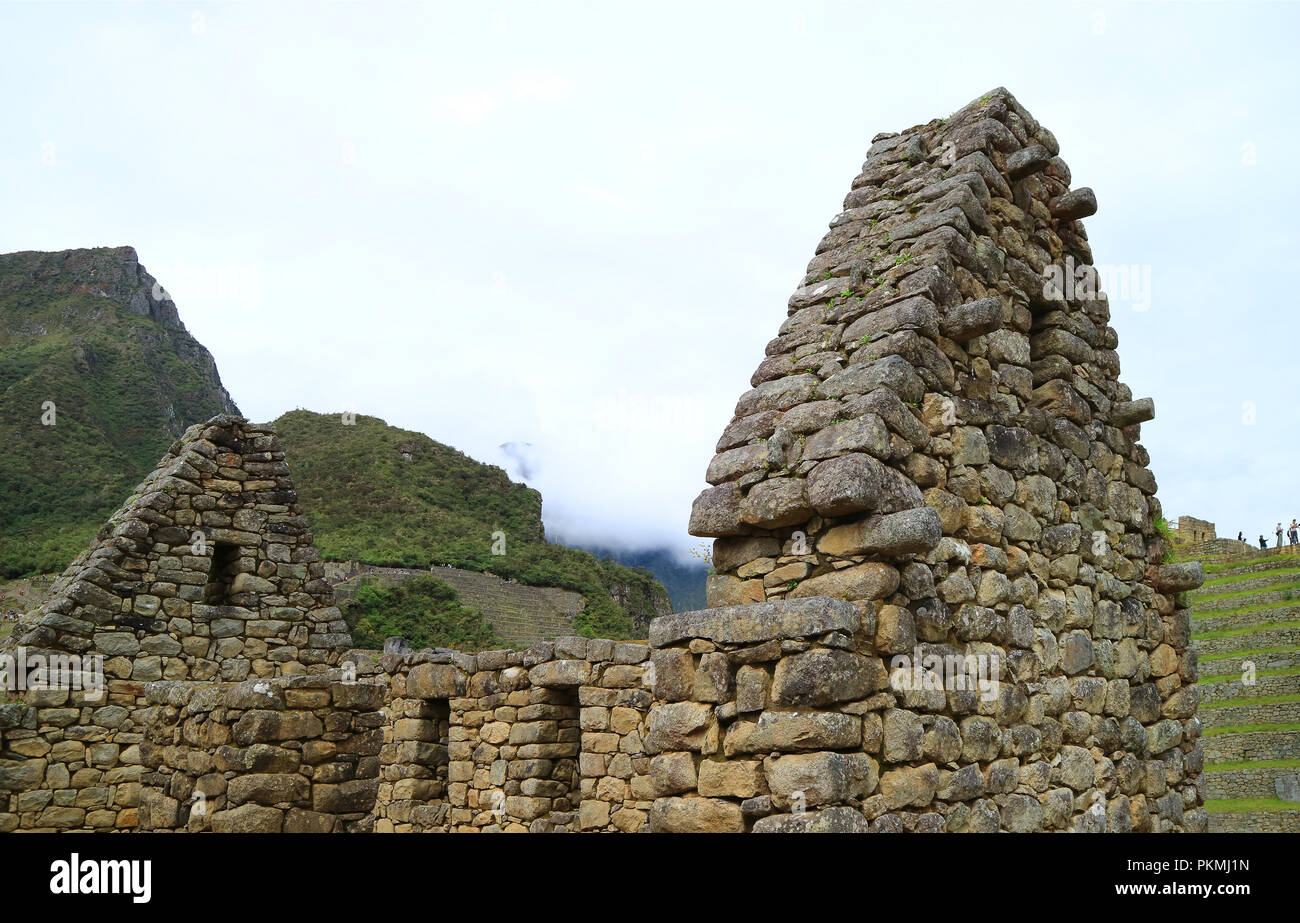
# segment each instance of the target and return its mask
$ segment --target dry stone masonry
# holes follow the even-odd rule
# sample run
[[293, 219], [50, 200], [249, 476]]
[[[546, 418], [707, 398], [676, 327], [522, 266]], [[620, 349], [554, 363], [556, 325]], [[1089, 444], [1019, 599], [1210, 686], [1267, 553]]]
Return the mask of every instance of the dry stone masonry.
[[[0, 704], [0, 832], [15, 829], [132, 829], [141, 824], [140, 809], [150, 763], [145, 752], [167, 722], [149, 685], [159, 681], [233, 685], [251, 680], [325, 673], [352, 646], [349, 632], [336, 607], [274, 431], [228, 414], [189, 429], [100, 532], [96, 542], [55, 581], [44, 604], [17, 626], [0, 652], [19, 663], [61, 663], [74, 680], [53, 688], [25, 690], [20, 700]], [[211, 715], [213, 688], [169, 700], [171, 707], [206, 705], [185, 717], [184, 730], [204, 722], [220, 725], [222, 709]], [[154, 830], [189, 824], [188, 816], [167, 809], [149, 824]], [[186, 742], [194, 748], [225, 743], [210, 728]], [[177, 800], [177, 781], [155, 790], [165, 805]], [[192, 755], [185, 766], [207, 774], [209, 765]]]
[[53, 586], [45, 604], [11, 635], [10, 645], [104, 657], [111, 691], [137, 692], [140, 683], [161, 679], [238, 680], [323, 670], [351, 646], [351, 637], [334, 600], [308, 526], [298, 509], [297, 496], [278, 440], [271, 428], [252, 426], [239, 417], [223, 415], [189, 429], [101, 531], [94, 546], [75, 560]]
[[1216, 536], [1214, 523], [1188, 516], [1180, 516], [1177, 520], [1176, 528], [1173, 534], [1175, 541], [1179, 543], [1206, 542], [1214, 540]]
[[385, 687], [372, 683], [340, 682], [337, 677], [313, 673], [228, 684], [156, 681], [146, 688], [151, 710], [140, 758], [145, 767], [139, 813], [139, 829], [229, 832], [340, 832], [365, 829], [378, 787]]
[[[1168, 565], [1154, 521], [1161, 513], [1138, 428], [1154, 411], [1119, 382], [1117, 343], [1081, 220], [1097, 209], [1091, 189], [1074, 188], [1054, 137], [1000, 88], [945, 119], [875, 139], [864, 167], [826, 235], [719, 443], [691, 517], [691, 533], [715, 538], [709, 605], [727, 607], [831, 597], [855, 608], [857, 625], [840, 625], [836, 661], [814, 674], [846, 679], [819, 690], [820, 701], [776, 696], [778, 680], [799, 669], [784, 656], [749, 682], [774, 697], [757, 714], [757, 728], [789, 721], [792, 708], [814, 708], [799, 719], [827, 723], [793, 740], [828, 760], [867, 759], [869, 768], [822, 801], [850, 811], [810, 821], [811, 810], [781, 822], [849, 829], [1014, 829], [1202, 830], [1207, 824], [1195, 783], [1202, 759], [1185, 593], [1203, 582], [1199, 565]], [[886, 672], [969, 657], [999, 669], [994, 699], [951, 688], [904, 689], [884, 682]], [[691, 752], [703, 761], [734, 760], [745, 719], [718, 711]], [[745, 803], [735, 794], [710, 804], [679, 803], [694, 815], [730, 816]], [[775, 764], [796, 748], [787, 740], [763, 756]], [[861, 735], [837, 722], [852, 717]]]
[[1203, 582], [1199, 565], [1168, 565], [1154, 521], [1161, 513], [1138, 428], [1154, 411], [1123, 386], [1105, 299], [1090, 283], [1091, 254], [1080, 219], [1096, 210], [1091, 190], [1074, 189], [1054, 138], [1000, 88], [945, 119], [877, 139], [723, 436], [690, 519], [692, 533], [715, 538], [708, 610], [655, 618], [646, 644], [566, 637], [518, 651], [416, 651], [391, 638], [384, 651], [352, 651], [273, 430], [223, 416], [190, 429], [14, 636], [11, 652], [103, 656], [107, 690], [29, 689], [0, 707], [0, 830], [765, 832], [1202, 831], [1208, 825], [1197, 783], [1203, 760], [1186, 594]]
[[389, 691], [380, 783], [373, 822], [379, 832], [566, 832], [589, 831], [634, 832], [645, 829], [654, 798], [645, 722], [652, 700], [647, 673], [649, 650], [646, 644], [568, 637], [537, 644], [525, 651], [486, 651], [473, 655], [448, 650], [409, 652], [394, 646], [381, 655], [354, 651], [359, 679], [381, 682]]

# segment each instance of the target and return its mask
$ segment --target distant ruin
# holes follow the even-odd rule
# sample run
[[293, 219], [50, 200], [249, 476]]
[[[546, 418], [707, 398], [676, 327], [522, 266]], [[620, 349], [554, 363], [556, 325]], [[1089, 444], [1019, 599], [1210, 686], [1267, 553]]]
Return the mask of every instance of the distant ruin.
[[1188, 516], [1179, 516], [1177, 522], [1177, 526], [1173, 532], [1174, 540], [1181, 543], [1188, 542], [1200, 542], [1211, 541], [1216, 539], [1215, 524], [1207, 521]]
[[1117, 343], [1080, 219], [1096, 211], [1091, 190], [1074, 188], [1053, 136], [1000, 87], [945, 119], [877, 138], [722, 437], [690, 519], [692, 534], [715, 537], [707, 610], [655, 618], [646, 644], [566, 637], [518, 651], [410, 651], [396, 638], [382, 651], [352, 651], [273, 432], [224, 416], [191, 429], [18, 631], [8, 650], [105, 655], [106, 690], [30, 689], [0, 708], [0, 830], [797, 832], [1204, 831], [1208, 823], [1196, 782], [1203, 760], [1185, 592], [1202, 584], [1200, 565], [1166, 565], [1155, 482], [1138, 431], [1154, 409], [1118, 382]]

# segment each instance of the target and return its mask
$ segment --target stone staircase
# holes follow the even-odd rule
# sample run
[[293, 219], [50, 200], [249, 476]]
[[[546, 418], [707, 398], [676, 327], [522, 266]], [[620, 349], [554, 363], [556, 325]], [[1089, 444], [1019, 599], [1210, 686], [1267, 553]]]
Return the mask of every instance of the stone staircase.
[[1199, 660], [1200, 719], [1203, 726], [1204, 769], [1200, 778], [1212, 832], [1300, 832], [1300, 555], [1286, 548], [1261, 552], [1240, 544], [1219, 542], [1181, 551], [1180, 559], [1201, 559], [1206, 571], [1206, 585], [1193, 593], [1192, 643]]

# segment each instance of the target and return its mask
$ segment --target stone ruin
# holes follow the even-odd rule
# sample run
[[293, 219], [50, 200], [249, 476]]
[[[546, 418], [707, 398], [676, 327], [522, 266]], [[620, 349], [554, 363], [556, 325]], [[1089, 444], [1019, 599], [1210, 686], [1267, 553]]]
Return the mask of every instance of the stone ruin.
[[14, 631], [8, 644], [104, 658], [106, 672], [121, 689], [143, 694], [137, 687], [152, 680], [239, 680], [320, 671], [338, 663], [341, 653], [353, 646], [302, 513], [275, 431], [226, 414], [188, 429], [122, 507], [104, 525], [91, 548], [76, 559], [51, 587], [46, 602]]
[[[1206, 829], [1195, 780], [1202, 765], [1186, 592], [1202, 583], [1199, 565], [1167, 565], [1148, 454], [1136, 440], [1154, 405], [1120, 384], [1117, 341], [1081, 220], [1097, 210], [1091, 189], [1074, 188], [1054, 137], [1001, 87], [947, 118], [874, 139], [866, 162], [812, 261], [719, 443], [691, 517], [691, 533], [715, 538], [709, 605], [724, 606], [828, 596], [851, 603], [858, 617], [851, 644], [825, 657], [825, 676], [845, 680], [842, 692], [819, 691], [830, 715], [862, 716], [861, 750], [880, 763], [879, 790], [861, 803], [872, 827], [1033, 830], [1095, 824], [1117, 830]], [[998, 677], [994, 696], [959, 682], [916, 682], [926, 664], [966, 664], [968, 658]], [[847, 754], [857, 739], [826, 734], [818, 748]], [[858, 805], [844, 794], [830, 803]]]
[[106, 690], [30, 689], [0, 707], [0, 830], [372, 831], [1204, 831], [1208, 823], [1196, 782], [1203, 761], [1185, 592], [1202, 583], [1199, 565], [1167, 565], [1147, 455], [1136, 439], [1153, 406], [1119, 383], [1116, 341], [1080, 219], [1096, 210], [1091, 190], [1074, 189], [1054, 138], [1001, 88], [944, 119], [877, 139], [722, 438], [691, 516], [692, 533], [716, 538], [706, 611], [666, 615], [651, 622], [649, 644], [563, 637], [519, 651], [408, 651], [396, 638], [381, 652], [352, 651], [272, 430], [225, 416], [191, 429], [17, 632], [8, 652], [105, 656]]
[[1188, 516], [1179, 516], [1175, 528], [1172, 533], [1174, 540], [1180, 543], [1200, 542], [1213, 541], [1216, 537], [1216, 528], [1214, 523]]

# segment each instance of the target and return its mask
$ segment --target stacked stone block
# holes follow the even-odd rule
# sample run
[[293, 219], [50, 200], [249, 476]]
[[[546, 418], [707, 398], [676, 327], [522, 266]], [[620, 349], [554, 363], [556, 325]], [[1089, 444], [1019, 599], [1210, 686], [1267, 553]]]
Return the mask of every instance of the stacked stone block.
[[33, 703], [0, 705], [0, 793], [7, 801], [7, 811], [0, 811], [0, 831], [91, 831], [340, 832], [365, 829], [377, 794], [384, 686], [344, 681], [337, 670], [329, 674], [301, 675], [238, 683], [156, 682], [144, 687], [146, 706], [90, 705], [70, 699], [56, 706], [32, 694]]
[[472, 655], [451, 651], [389, 652], [377, 657], [354, 651], [358, 674], [388, 685], [381, 778], [373, 829], [385, 832], [492, 832], [635, 831], [646, 827], [652, 800], [648, 756], [642, 743], [646, 715], [652, 700], [647, 672], [648, 648], [642, 644], [570, 637], [537, 644], [525, 651], [487, 651]]
[[[716, 538], [707, 596], [712, 607], [829, 596], [853, 604], [860, 612], [863, 656], [977, 655], [999, 661], [1008, 697], [980, 768], [1012, 757], [1043, 814], [1059, 811], [1042, 788], [1065, 762], [1097, 768], [1097, 779], [1073, 797], [1067, 814], [1085, 825], [1097, 804], [1115, 829], [1195, 829], [1205, 824], [1195, 783], [1201, 760], [1186, 592], [1202, 583], [1199, 565], [1165, 565], [1165, 545], [1153, 523], [1162, 513], [1138, 430], [1154, 409], [1118, 381], [1117, 341], [1081, 220], [1097, 208], [1091, 189], [1073, 188], [1055, 138], [1000, 87], [945, 119], [875, 138], [864, 167], [813, 260], [718, 446], [691, 516], [690, 532]], [[1170, 795], [1135, 809], [1143, 789], [1131, 767], [1154, 759], [1166, 766]], [[916, 713], [954, 720], [952, 706], [936, 700]], [[947, 802], [948, 830], [962, 825], [966, 812]], [[913, 754], [902, 765], [927, 765]]]
[[189, 832], [324, 833], [366, 830], [377, 793], [385, 691], [382, 685], [341, 681], [337, 675], [319, 674], [211, 685], [188, 682], [151, 683], [146, 693], [155, 710], [141, 752], [145, 770], [139, 820], [142, 831], [181, 830]]
[[0, 704], [0, 833], [22, 830], [129, 830], [137, 828], [143, 773], [141, 750], [146, 738], [149, 716], [146, 709], [135, 708], [133, 698], [122, 704], [98, 694], [64, 689], [27, 692], [24, 701]]
[[[886, 669], [879, 658], [864, 657], [855, 650], [862, 627], [857, 606], [820, 596], [803, 600], [732, 607], [670, 616], [653, 622], [651, 639], [656, 701], [650, 712], [645, 745], [652, 755], [650, 771], [655, 794], [650, 829], [661, 832], [866, 832], [870, 825], [862, 806], [880, 788], [880, 757], [887, 709], [894, 704]], [[925, 771], [937, 787], [938, 772], [931, 763]], [[894, 808], [915, 800], [910, 795]]]
[[10, 634], [8, 649], [23, 645], [32, 653], [102, 654], [112, 696], [141, 698], [143, 683], [158, 680], [239, 680], [327, 670], [351, 644], [348, 629], [336, 607], [306, 520], [302, 516], [280, 443], [270, 426], [253, 426], [237, 416], [222, 415], [189, 428], [99, 534], [94, 546], [77, 558], [51, 588], [47, 601]]

